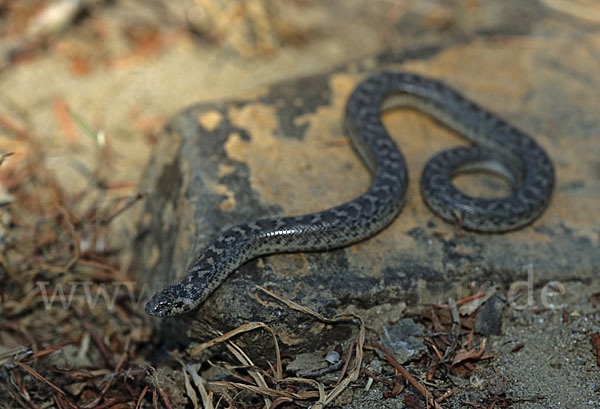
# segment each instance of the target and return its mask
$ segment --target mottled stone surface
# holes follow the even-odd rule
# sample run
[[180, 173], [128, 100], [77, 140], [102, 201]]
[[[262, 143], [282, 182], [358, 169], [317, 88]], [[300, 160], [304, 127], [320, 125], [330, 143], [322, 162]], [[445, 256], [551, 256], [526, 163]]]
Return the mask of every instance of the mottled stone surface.
[[[330, 328], [286, 309], [255, 289], [257, 284], [328, 315], [352, 305], [364, 309], [387, 303], [445, 302], [448, 296], [462, 297], [468, 284], [499, 283], [506, 288], [515, 281], [531, 277], [535, 285], [552, 280], [588, 280], [598, 273], [600, 262], [600, 159], [598, 99], [600, 64], [591, 51], [574, 47], [571, 38], [561, 38], [558, 31], [552, 41], [542, 37], [505, 39], [502, 43], [484, 42], [382, 55], [354, 62], [325, 73], [272, 86], [236, 100], [193, 106], [177, 115], [163, 133], [155, 156], [147, 170], [144, 185], [150, 193], [140, 223], [135, 265], [140, 281], [151, 283], [156, 289], [180, 279], [186, 267], [220, 230], [263, 216], [294, 215], [325, 209], [360, 195], [369, 185], [369, 177], [342, 132], [342, 117], [347, 96], [359, 81], [371, 72], [384, 69], [408, 70], [439, 78], [532, 135], [548, 152], [556, 165], [557, 187], [549, 209], [529, 227], [508, 234], [488, 235], [458, 231], [432, 214], [419, 196], [419, 176], [427, 160], [438, 151], [466, 142], [424, 115], [411, 110], [397, 110], [384, 113], [384, 122], [408, 160], [410, 183], [407, 205], [397, 220], [384, 232], [362, 243], [331, 252], [275, 255], [254, 260], [243, 266], [195, 313], [165, 321], [175, 324], [178, 336], [186, 332], [194, 341], [209, 338], [208, 326], [226, 331], [249, 321], [264, 321], [276, 328], [285, 349], [302, 344], [302, 351], [347, 338], [352, 326]], [[459, 177], [455, 184], [474, 195], [494, 195], [508, 187], [494, 177]], [[309, 346], [295, 335], [299, 326], [309, 328], [314, 337]], [[256, 340], [263, 334], [250, 334], [246, 340], [256, 351], [273, 346]], [[590, 34], [587, 41], [592, 49], [600, 47], [600, 34]]]

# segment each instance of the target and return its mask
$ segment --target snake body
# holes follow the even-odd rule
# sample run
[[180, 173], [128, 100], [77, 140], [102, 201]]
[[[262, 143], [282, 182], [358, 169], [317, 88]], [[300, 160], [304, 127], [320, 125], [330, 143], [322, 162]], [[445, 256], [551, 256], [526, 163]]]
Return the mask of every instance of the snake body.
[[[549, 202], [554, 184], [554, 169], [549, 157], [533, 138], [477, 105], [440, 81], [409, 73], [382, 72], [371, 76], [361, 82], [352, 93], [347, 104], [344, 125], [356, 151], [372, 175], [372, 183], [366, 192], [354, 200], [321, 212], [293, 217], [279, 217], [263, 219], [236, 226], [221, 233], [188, 269], [186, 277], [180, 282], [157, 292], [145, 306], [146, 313], [156, 316], [171, 316], [188, 312], [199, 306], [230, 274], [247, 261], [259, 256], [283, 252], [320, 251], [343, 247], [370, 237], [383, 229], [395, 219], [405, 204], [408, 180], [407, 170], [403, 156], [381, 122], [381, 111], [398, 106], [410, 106], [426, 113], [470, 140], [475, 146], [457, 147], [437, 154], [426, 164], [421, 181], [421, 193], [427, 205], [442, 218], [450, 222], [459, 222], [462, 227], [483, 232], [501, 232], [524, 226], [541, 214]], [[450, 180], [457, 173], [484, 169], [506, 177], [512, 183], [512, 193], [504, 198], [485, 199], [468, 196], [454, 187]]]

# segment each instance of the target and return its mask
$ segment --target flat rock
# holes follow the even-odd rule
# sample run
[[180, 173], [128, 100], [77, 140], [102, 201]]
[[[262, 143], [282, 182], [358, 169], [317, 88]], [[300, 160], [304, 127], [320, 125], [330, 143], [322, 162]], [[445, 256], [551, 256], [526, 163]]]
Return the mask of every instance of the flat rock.
[[411, 360], [415, 360], [421, 357], [427, 351], [427, 347], [423, 341], [424, 333], [411, 318], [405, 318], [398, 322], [397, 324], [383, 327], [383, 332], [386, 345], [394, 352], [394, 356], [399, 362], [403, 364]]
[[[444, 48], [431, 48], [405, 53], [387, 53], [347, 64], [327, 73], [276, 84], [236, 100], [193, 106], [177, 115], [163, 133], [142, 185], [149, 193], [140, 222], [140, 236], [136, 244], [134, 264], [139, 280], [156, 290], [181, 279], [186, 268], [222, 229], [265, 216], [294, 215], [321, 210], [358, 197], [369, 185], [369, 176], [341, 131], [345, 103], [354, 86], [371, 72], [382, 70], [410, 70], [440, 79], [535, 137], [554, 160], [557, 176], [556, 190], [549, 208], [539, 219], [524, 229], [504, 234], [489, 235], [460, 231], [432, 214], [419, 196], [419, 177], [425, 163], [434, 153], [466, 142], [421, 113], [410, 110], [396, 110], [383, 113], [383, 121], [408, 160], [410, 179], [407, 206], [387, 230], [362, 243], [330, 252], [273, 255], [254, 260], [241, 267], [194, 313], [164, 320], [166, 335], [200, 342], [212, 337], [211, 327], [224, 332], [250, 321], [263, 321], [275, 329], [285, 350], [309, 352], [347, 338], [353, 326], [330, 327], [291, 311], [256, 289], [259, 285], [329, 316], [352, 306], [368, 309], [388, 303], [446, 302], [447, 298], [466, 296], [469, 282], [484, 288], [495, 282], [506, 289], [517, 280], [530, 280], [534, 286], [552, 280], [588, 280], [599, 271], [600, 144], [594, 141], [600, 133], [600, 100], [595, 92], [600, 67], [590, 54], [574, 50], [571, 42], [539, 37], [451, 46]], [[494, 177], [459, 177], [455, 184], [474, 196], [507, 191], [507, 186]], [[265, 333], [249, 333], [241, 339], [253, 353], [261, 354], [273, 347]], [[570, 67], [588, 66], [587, 72], [565, 69], [564, 59], [571, 61]]]

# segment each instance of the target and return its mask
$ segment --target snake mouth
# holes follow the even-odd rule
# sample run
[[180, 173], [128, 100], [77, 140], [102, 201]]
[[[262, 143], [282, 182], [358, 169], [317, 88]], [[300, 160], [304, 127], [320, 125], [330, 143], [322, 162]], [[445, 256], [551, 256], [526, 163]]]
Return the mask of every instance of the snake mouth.
[[190, 311], [190, 302], [174, 295], [173, 287], [168, 287], [155, 294], [145, 305], [145, 312], [151, 316], [160, 317], [172, 316], [182, 314]]
[[144, 309], [146, 313], [152, 316], [161, 317], [168, 315], [168, 308], [165, 302], [157, 299], [156, 295], [147, 302]]

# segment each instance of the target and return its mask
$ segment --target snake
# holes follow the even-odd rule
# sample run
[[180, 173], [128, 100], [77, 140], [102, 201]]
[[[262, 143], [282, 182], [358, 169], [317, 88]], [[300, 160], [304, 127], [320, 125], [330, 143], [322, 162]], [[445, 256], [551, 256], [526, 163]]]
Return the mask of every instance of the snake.
[[[407, 107], [420, 111], [469, 140], [471, 145], [453, 147], [434, 155], [426, 164], [421, 177], [421, 196], [432, 211], [447, 222], [458, 224], [461, 228], [486, 233], [497, 233], [519, 229], [536, 219], [549, 204], [555, 181], [553, 164], [544, 149], [529, 135], [473, 102], [439, 80], [408, 72], [378, 72], [361, 81], [352, 92], [346, 105], [344, 127], [354, 149], [371, 175], [371, 184], [363, 194], [351, 201], [323, 211], [297, 216], [265, 218], [232, 227], [220, 233], [189, 267], [182, 281], [158, 291], [146, 304], [145, 311], [152, 316], [163, 317], [187, 313], [197, 308], [236, 270], [251, 259], [276, 253], [325, 251], [340, 248], [365, 240], [387, 227], [401, 212], [407, 198], [408, 172], [404, 157], [382, 123], [382, 112], [396, 107]], [[468, 172], [490, 172], [508, 181], [512, 190], [503, 197], [486, 198], [470, 196], [457, 188], [451, 181], [456, 175]]]

